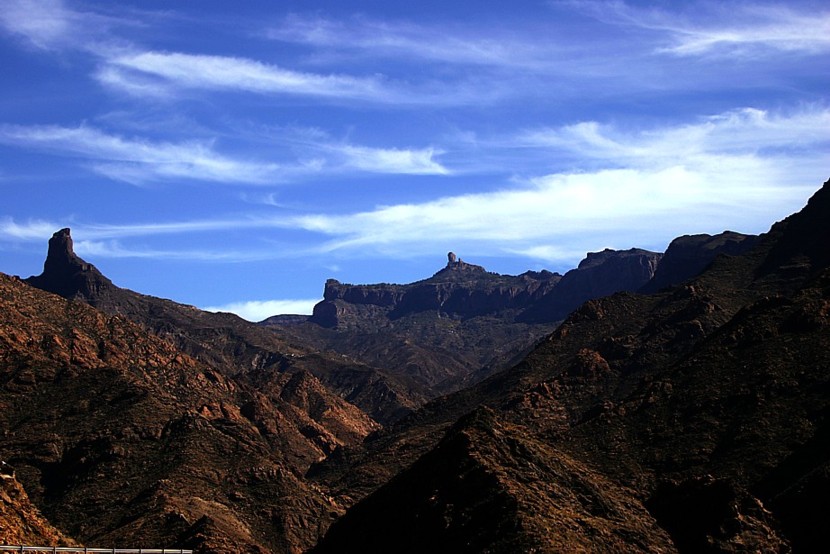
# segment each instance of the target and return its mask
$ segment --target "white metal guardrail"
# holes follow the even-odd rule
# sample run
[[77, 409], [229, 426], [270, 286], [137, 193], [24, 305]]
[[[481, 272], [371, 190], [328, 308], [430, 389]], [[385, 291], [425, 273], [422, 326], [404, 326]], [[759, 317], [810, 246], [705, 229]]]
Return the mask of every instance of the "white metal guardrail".
[[106, 554], [193, 554], [193, 550], [184, 550], [177, 548], [79, 548], [75, 546], [48, 546], [0, 545], [0, 552], [38, 552], [42, 553], [57, 552], [69, 552], [73, 554], [97, 553]]

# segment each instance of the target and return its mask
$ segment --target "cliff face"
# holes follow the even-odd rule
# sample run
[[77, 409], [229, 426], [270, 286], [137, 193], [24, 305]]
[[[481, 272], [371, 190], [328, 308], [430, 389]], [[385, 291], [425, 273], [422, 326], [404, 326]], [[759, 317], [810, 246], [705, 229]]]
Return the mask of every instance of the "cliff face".
[[753, 235], [746, 235], [730, 231], [726, 231], [718, 235], [701, 234], [697, 235], [687, 235], [674, 239], [669, 245], [654, 274], [653, 278], [640, 289], [641, 292], [650, 293], [680, 283], [698, 275], [719, 255], [739, 255], [747, 252], [756, 244], [758, 237]]
[[384, 315], [390, 319], [395, 319], [420, 312], [435, 311], [451, 317], [463, 319], [509, 311], [519, 311], [527, 307], [550, 291], [558, 283], [561, 275], [549, 272], [530, 272], [517, 276], [508, 276], [487, 272], [483, 267], [455, 260], [428, 279], [407, 285], [380, 284], [374, 285], [347, 285], [331, 279], [326, 282], [323, 301], [316, 306], [311, 321], [325, 327], [335, 327], [348, 324], [354, 317], [352, 305], [370, 305], [383, 309]]
[[[663, 255], [639, 249], [616, 251], [606, 249], [597, 253], [589, 253], [579, 266], [562, 276], [551, 272], [529, 272], [516, 276], [501, 275], [488, 272], [482, 267], [458, 261], [452, 262], [429, 279], [406, 285], [344, 285], [333, 279], [326, 282], [323, 301], [316, 306], [311, 321], [325, 327], [347, 328], [370, 314], [377, 314], [392, 320], [420, 312], [432, 311], [460, 319], [503, 314], [516, 321], [538, 323], [552, 323], [561, 320], [585, 301], [618, 292], [638, 290], [651, 280]], [[363, 306], [371, 306], [370, 311]]]
[[551, 322], [560, 321], [584, 302], [618, 292], [638, 290], [652, 279], [662, 258], [662, 254], [639, 249], [616, 251], [607, 249], [601, 252], [589, 253], [576, 269], [567, 272], [556, 286], [520, 316], [520, 320], [531, 322]]
[[[587, 300], [615, 292], [638, 289], [652, 277], [662, 255], [633, 248], [627, 251], [605, 251], [588, 255], [579, 266], [564, 276], [546, 271], [531, 271], [515, 276], [492, 273], [480, 266], [461, 261], [451, 253], [447, 265], [428, 279], [409, 284], [349, 285], [332, 279], [326, 282], [323, 300], [315, 306], [313, 314], [306, 323], [282, 323], [277, 319], [264, 322], [300, 340], [309, 341], [323, 350], [337, 352], [370, 366], [379, 367], [403, 384], [410, 397], [418, 403], [472, 384], [516, 362], [572, 310]], [[385, 424], [399, 417], [400, 410], [392, 418], [373, 412]]]

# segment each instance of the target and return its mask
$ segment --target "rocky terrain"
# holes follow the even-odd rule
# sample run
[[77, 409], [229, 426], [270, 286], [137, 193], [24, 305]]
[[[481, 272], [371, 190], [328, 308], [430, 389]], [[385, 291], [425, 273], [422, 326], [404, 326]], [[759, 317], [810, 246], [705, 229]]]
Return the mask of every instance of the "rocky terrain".
[[227, 377], [246, 382], [257, 387], [284, 373], [308, 372], [323, 382], [325, 388], [358, 406], [376, 420], [387, 421], [407, 413], [422, 401], [405, 379], [399, 379], [378, 368], [320, 350], [302, 338], [292, 337], [250, 323], [233, 314], [205, 312], [194, 307], [142, 294], [116, 286], [95, 267], [75, 254], [70, 229], [61, 229], [50, 240], [43, 273], [25, 280], [28, 284], [64, 297], [86, 303], [108, 314], [123, 316], [175, 345], [185, 353], [214, 367]]
[[10, 541], [195, 548], [198, 552], [552, 552], [815, 552], [824, 550], [823, 523], [830, 518], [830, 252], [830, 181], [800, 211], [759, 237], [731, 233], [679, 237], [663, 255], [636, 249], [593, 253], [565, 276], [546, 272], [501, 276], [450, 255], [448, 265], [426, 280], [406, 285], [349, 285], [330, 280], [312, 317], [276, 317], [260, 325], [121, 289], [74, 253], [69, 229], [53, 235], [42, 275], [24, 280], [0, 274], [0, 454], [15, 470], [1, 470], [0, 531]]
[[[517, 362], [542, 338], [551, 332], [568, 313], [586, 300], [621, 291], [634, 291], [645, 285], [653, 275], [662, 254], [634, 249], [591, 253], [574, 269], [562, 276], [548, 271], [529, 271], [517, 276], [493, 273], [480, 266], [464, 262], [451, 252], [446, 266], [429, 278], [410, 284], [349, 285], [331, 279], [326, 283], [323, 300], [315, 306], [313, 315], [304, 323], [273, 318], [262, 323], [325, 351], [334, 351], [372, 367], [379, 367], [407, 383], [407, 391], [422, 402], [473, 384]], [[393, 422], [395, 418], [380, 419], [385, 424]]]
[[[830, 450], [826, 448], [830, 402], [830, 272], [827, 246], [830, 235], [830, 181], [801, 212], [776, 225], [743, 255], [714, 257], [702, 274], [679, 286], [654, 295], [620, 294], [585, 303], [521, 363], [470, 388], [434, 401], [409, 418], [315, 468], [313, 475], [339, 494], [363, 499], [333, 526], [315, 551], [357, 551], [359, 536], [404, 537], [398, 550], [417, 553], [449, 540], [458, 552], [561, 551], [553, 541], [561, 532], [575, 548], [589, 551], [772, 552], [818, 552], [825, 546], [821, 522], [830, 517]], [[383, 551], [379, 543], [361, 551]]]
[[301, 372], [283, 374], [256, 388], [226, 376], [120, 316], [109, 316], [87, 305], [38, 290], [17, 279], [0, 275], [0, 440], [0, 457], [16, 468], [16, 475], [35, 505], [53, 525], [80, 542], [100, 546], [124, 544], [193, 547], [205, 552], [299, 552], [313, 544], [321, 530], [341, 509], [332, 499], [302, 478], [305, 469], [338, 446], [359, 441], [378, 426], [366, 414], [327, 391], [312, 375]]
[[75, 546], [75, 542], [66, 537], [46, 520], [37, 508], [30, 500], [24, 489], [15, 477], [13, 471], [2, 469], [0, 473], [0, 544], [7, 545], [40, 545]]

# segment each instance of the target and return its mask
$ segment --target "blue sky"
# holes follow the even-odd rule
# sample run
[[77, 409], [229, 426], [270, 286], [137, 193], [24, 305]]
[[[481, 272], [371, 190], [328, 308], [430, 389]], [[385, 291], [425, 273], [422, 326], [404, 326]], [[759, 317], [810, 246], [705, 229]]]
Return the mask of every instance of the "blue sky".
[[561, 271], [574, 267], [587, 251], [634, 246], [662, 251], [676, 235], [734, 230], [756, 234], [800, 207], [830, 174], [830, 11], [824, 3], [555, 1], [477, 2], [127, 2], [0, 0], [0, 188], [0, 271], [23, 276], [40, 273], [48, 239], [57, 228], [72, 227], [77, 252], [121, 286], [205, 308], [227, 309], [255, 321], [276, 313], [309, 312], [329, 277], [352, 283], [409, 282], [429, 276], [445, 264], [447, 250], [502, 274], [545, 268]]

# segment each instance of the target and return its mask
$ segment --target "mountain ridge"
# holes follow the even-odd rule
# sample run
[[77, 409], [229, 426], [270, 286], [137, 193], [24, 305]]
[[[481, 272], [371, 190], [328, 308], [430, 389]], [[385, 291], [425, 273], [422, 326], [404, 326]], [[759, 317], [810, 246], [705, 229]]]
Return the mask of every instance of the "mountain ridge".
[[[829, 180], [805, 207], [758, 238], [734, 233], [680, 237], [662, 254], [638, 250], [594, 252], [566, 276], [537, 272], [505, 277], [456, 259], [427, 279], [407, 285], [330, 285], [335, 306], [353, 311], [354, 320], [330, 328], [295, 319], [277, 330], [120, 289], [74, 253], [68, 229], [56, 232], [42, 275], [24, 281], [0, 275], [0, 355], [1, 457], [13, 463], [34, 504], [63, 531], [82, 541], [121, 542], [141, 536], [211, 552], [388, 551], [421, 551], [451, 544], [459, 551], [559, 550], [574, 545], [593, 551], [635, 550], [671, 552], [814, 551], [822, 545], [821, 524], [830, 514], [824, 491], [830, 490], [830, 368], [825, 357], [830, 344], [830, 191]], [[483, 297], [557, 283], [530, 303], [539, 318], [552, 317], [558, 307], [549, 297], [571, 273], [572, 292], [597, 294], [607, 275], [655, 280], [670, 253], [683, 254], [651, 294], [638, 294], [649, 282], [582, 303], [558, 325], [523, 322], [514, 304], [478, 316], [459, 300], [479, 286]], [[341, 397], [358, 396], [380, 383], [371, 356], [410, 371], [388, 377], [416, 402], [380, 427]], [[505, 346], [503, 361], [472, 375], [460, 360], [458, 329], [482, 341], [482, 354]], [[500, 321], [521, 335], [533, 326], [541, 335], [525, 348], [489, 333]], [[416, 289], [444, 303], [412, 311], [402, 299]], [[458, 391], [429, 400], [421, 378]], [[28, 285], [66, 285], [68, 300]], [[319, 347], [352, 341], [348, 357]], [[104, 509], [108, 515], [92, 522], [89, 515]], [[363, 405], [389, 394], [379, 389]]]
[[[633, 541], [627, 548], [652, 544], [657, 550], [685, 552], [820, 551], [825, 543], [818, 522], [830, 517], [826, 492], [830, 486], [830, 451], [819, 445], [830, 429], [830, 370], [825, 353], [830, 346], [830, 276], [825, 247], [830, 238], [830, 180], [800, 212], [775, 225], [743, 254], [715, 256], [700, 275], [654, 295], [621, 293], [588, 302], [575, 311], [522, 362], [471, 387], [433, 401], [398, 424], [370, 437], [357, 450], [347, 451], [314, 468], [311, 475], [342, 495], [363, 498], [331, 527], [318, 548], [324, 553], [337, 544], [351, 545], [359, 533], [385, 535], [390, 528], [409, 538], [403, 547], [410, 552], [429, 547], [442, 529], [426, 530], [423, 537], [405, 533], [405, 519], [396, 517], [390, 495], [407, 482], [407, 498], [449, 498], [464, 472], [457, 467], [449, 480], [422, 489], [411, 476], [424, 460], [432, 460], [459, 421], [484, 406], [495, 414], [494, 427], [510, 422], [508, 437], [519, 443], [538, 440], [554, 450], [545, 459], [555, 459], [561, 452], [627, 490], [671, 538], [670, 548], [657, 540]], [[516, 450], [501, 462], [506, 471], [516, 467], [529, 489], [545, 490], [547, 479]], [[474, 509], [480, 497], [496, 493], [495, 485], [482, 483], [483, 490], [454, 496], [448, 528], [463, 524], [465, 509]], [[606, 552], [607, 535], [597, 533], [589, 549]], [[571, 511], [571, 519], [560, 526], [584, 526], [583, 516]], [[474, 542], [480, 531], [468, 527], [458, 533]], [[615, 520], [607, 513], [598, 517], [610, 524]]]

